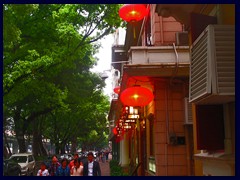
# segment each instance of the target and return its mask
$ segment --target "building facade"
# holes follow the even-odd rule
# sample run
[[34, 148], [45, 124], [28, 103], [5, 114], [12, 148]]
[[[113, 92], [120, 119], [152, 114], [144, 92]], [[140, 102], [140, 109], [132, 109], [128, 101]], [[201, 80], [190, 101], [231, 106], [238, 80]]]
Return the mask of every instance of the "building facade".
[[[135, 174], [143, 176], [182, 176], [223, 175], [230, 176], [235, 175], [235, 26], [235, 5], [224, 4], [149, 4], [145, 6], [150, 12], [140, 21], [133, 23], [127, 23], [125, 43], [123, 46], [117, 45], [112, 47], [112, 65], [117, 72], [115, 85], [120, 87], [119, 94], [115, 93], [112, 100], [108, 118], [110, 123], [113, 158], [132, 175]], [[124, 113], [126, 107], [120, 99], [122, 91], [134, 86], [144, 87], [152, 91], [154, 98], [149, 104], [139, 107], [131, 107], [138, 113], [130, 128], [123, 126], [126, 121]]]

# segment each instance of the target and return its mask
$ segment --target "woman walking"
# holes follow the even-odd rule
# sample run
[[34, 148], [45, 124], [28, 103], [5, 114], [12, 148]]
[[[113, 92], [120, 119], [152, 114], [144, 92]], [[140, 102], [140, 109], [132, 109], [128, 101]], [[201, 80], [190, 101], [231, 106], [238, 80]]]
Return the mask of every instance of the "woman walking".
[[83, 176], [83, 164], [81, 160], [81, 158], [76, 159], [74, 161], [74, 165], [70, 171], [73, 177], [74, 176]]

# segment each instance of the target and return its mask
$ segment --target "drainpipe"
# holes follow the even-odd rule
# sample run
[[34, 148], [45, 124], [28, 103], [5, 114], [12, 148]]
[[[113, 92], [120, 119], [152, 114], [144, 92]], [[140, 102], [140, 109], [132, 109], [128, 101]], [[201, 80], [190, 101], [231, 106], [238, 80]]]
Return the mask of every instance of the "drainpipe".
[[168, 95], [169, 87], [167, 83], [165, 91], [166, 102], [165, 100], [166, 114], [166, 130], [167, 128], [166, 132], [166, 136], [165, 151], [165, 160], [166, 166], [165, 168], [166, 172], [166, 176], [168, 176], [168, 157], [167, 159], [168, 155], [168, 149], [169, 133], [169, 119], [168, 104]]
[[171, 78], [170, 83], [171, 85], [172, 83], [172, 82], [177, 73], [179, 64], [179, 58], [176, 48], [175, 43], [173, 43], [173, 46], [176, 57], [175, 70]]
[[[175, 45], [175, 43], [173, 43], [173, 46], [176, 57], [175, 70], [170, 80], [170, 85], [174, 84], [173, 83], [173, 80], [175, 77], [177, 73], [179, 64], [179, 58]], [[169, 86], [167, 86], [166, 95], [167, 102], [166, 107], [166, 112], [167, 110], [166, 114], [167, 128], [167, 137], [168, 139], [166, 140], [169, 140], [169, 117], [168, 104], [168, 100], [169, 100], [168, 96]], [[167, 153], [168, 148], [167, 150], [168, 144], [166, 144], [166, 149], [165, 149]], [[166, 171], [168, 172], [168, 166], [167, 167]], [[167, 158], [166, 161], [167, 165], [168, 165]]]

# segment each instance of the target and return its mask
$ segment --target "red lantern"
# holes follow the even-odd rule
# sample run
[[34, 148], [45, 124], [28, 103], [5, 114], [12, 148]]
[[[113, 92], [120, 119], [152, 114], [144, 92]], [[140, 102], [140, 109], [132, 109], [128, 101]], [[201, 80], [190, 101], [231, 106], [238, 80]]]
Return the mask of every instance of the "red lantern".
[[117, 94], [121, 93], [120, 92], [120, 86], [116, 86], [113, 91]]
[[126, 4], [122, 6], [119, 10], [119, 14], [120, 18], [121, 18], [125, 21], [129, 22], [133, 22], [141, 20], [147, 15], [147, 10], [145, 5], [143, 4]]
[[123, 104], [129, 106], [145, 106], [149, 104], [153, 99], [153, 93], [147, 88], [142, 87], [138, 86], [134, 86], [126, 89], [121, 93], [120, 99]]
[[116, 135], [118, 134], [117, 129], [115, 126], [113, 129], [113, 134]]
[[[148, 11], [145, 5], [143, 4], [126, 4], [122, 6], [119, 10], [119, 14], [120, 18], [121, 18], [125, 21], [130, 22], [132, 23], [143, 19], [148, 13]], [[134, 39], [136, 38], [134, 25], [133, 27]]]

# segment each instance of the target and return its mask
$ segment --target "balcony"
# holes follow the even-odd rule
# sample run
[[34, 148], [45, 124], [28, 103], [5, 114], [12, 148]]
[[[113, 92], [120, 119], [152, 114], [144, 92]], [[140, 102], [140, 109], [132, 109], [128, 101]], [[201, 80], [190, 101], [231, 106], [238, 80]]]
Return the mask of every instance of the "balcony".
[[183, 76], [185, 77], [189, 75], [190, 56], [189, 51], [189, 46], [177, 46], [174, 45], [170, 46], [132, 46], [129, 51], [128, 58], [129, 63], [125, 66], [125, 70], [131, 77], [136, 75], [141, 76], [164, 77], [179, 76]]

